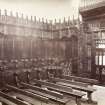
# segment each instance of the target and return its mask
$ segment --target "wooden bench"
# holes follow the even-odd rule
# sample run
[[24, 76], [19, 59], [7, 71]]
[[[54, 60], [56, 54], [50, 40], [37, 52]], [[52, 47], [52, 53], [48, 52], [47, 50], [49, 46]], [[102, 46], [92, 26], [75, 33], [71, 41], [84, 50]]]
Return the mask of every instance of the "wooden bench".
[[9, 100], [0, 96], [0, 101], [3, 105], [7, 104], [5, 105], [16, 105], [16, 104]]
[[[1, 100], [5, 102], [3, 103], [5, 103], [9, 102], [10, 104], [10, 102], [15, 104], [13, 104], [13, 105], [17, 104], [15, 105], [19, 104], [17, 105], [28, 105], [20, 100], [14, 98], [0, 91], [0, 97], [2, 97]], [[4, 101], [4, 99], [5, 99], [5, 100]], [[8, 105], [8, 104], [7, 103], [7, 105]]]
[[[15, 96], [16, 98], [29, 103], [29, 105], [31, 104], [32, 105], [36, 105], [36, 101], [38, 101], [34, 99], [25, 95], [18, 93], [14, 93], [16, 92], [12, 93], [12, 96]], [[38, 102], [40, 102], [39, 99]]]
[[87, 92], [88, 102], [92, 102], [92, 94], [95, 90], [96, 89], [85, 87], [79, 86], [65, 83], [63, 82], [57, 82], [57, 84], [64, 86], [71, 87], [76, 90], [78, 90], [82, 91]]
[[59, 93], [56, 93], [52, 91], [48, 90], [46, 90], [42, 88], [35, 86], [34, 86], [30, 84], [24, 83], [22, 83], [20, 84], [27, 88], [33, 89], [34, 90], [39, 91], [43, 93], [49, 94], [58, 98], [62, 98], [61, 99], [63, 98], [63, 94]]
[[12, 90], [13, 91], [14, 91], [21, 94], [26, 95], [26, 96], [34, 98], [44, 102], [48, 102], [50, 100], [48, 98], [35, 94], [25, 91], [16, 87], [10, 85], [6, 85], [7, 88]]
[[[50, 94], [50, 97], [48, 96], [49, 95], [41, 92], [39, 93], [41, 94], [38, 94], [38, 91], [34, 91], [33, 93], [31, 89], [31, 93], [30, 91], [27, 91], [19, 89], [13, 86], [7, 85], [7, 88], [11, 89], [20, 94], [15, 96], [19, 97], [18, 98], [23, 100], [26, 99], [27, 101], [26, 96], [24, 99], [24, 95], [30, 97], [40, 100], [45, 102], [49, 102], [52, 101], [57, 102], [64, 105], [66, 104], [68, 100], [58, 99], [55, 98], [57, 97], [52, 97]], [[16, 94], [16, 93], [15, 92], [15, 94]], [[42, 94], [43, 94], [43, 95], [42, 96]], [[32, 104], [32, 101], [31, 102]]]
[[89, 83], [85, 83], [76, 81], [69, 80], [58, 78], [54, 78], [50, 77], [49, 80], [49, 81], [57, 83], [55, 82], [62, 82], [75, 85], [86, 87], [88, 87]]
[[65, 99], [63, 98], [63, 94], [52, 91], [43, 89], [39, 87], [34, 86], [29, 84], [24, 83], [20, 83], [25, 87], [30, 89], [26, 89], [29, 91], [33, 93], [38, 94], [40, 95], [48, 98], [52, 101], [60, 103], [64, 105], [69, 101], [69, 99]]
[[50, 100], [59, 104], [66, 105], [66, 103], [67, 103], [71, 100], [67, 98], [66, 99], [62, 98], [63, 99], [59, 98], [58, 98], [49, 94], [43, 93], [39, 91], [37, 91], [30, 89], [28, 89], [26, 90], [36, 94], [49, 98], [49, 100]]
[[[61, 95], [61, 94], [58, 94], [50, 91], [52, 91], [46, 90], [46, 91], [37, 87], [35, 87], [35, 86], [33, 87], [33, 86], [29, 86], [28, 84], [24, 83], [21, 82], [21, 85], [25, 86], [27, 88], [28, 87], [36, 89], [37, 91], [41, 91], [41, 92], [47, 93], [47, 94], [54, 95], [55, 97], [63, 98], [63, 94]], [[57, 100], [59, 103], [65, 103], [66, 101], [63, 102], [62, 100], [59, 100], [59, 101]], [[17, 76], [16, 76], [17, 77]], [[61, 101], [61, 102], [60, 102]]]
[[98, 80], [86, 78], [74, 76], [68, 76], [64, 75], [63, 74], [62, 79], [72, 80], [81, 82], [85, 83], [89, 83], [91, 85], [97, 84], [95, 85], [99, 84], [99, 81]]
[[87, 92], [88, 101], [91, 102], [92, 102], [92, 96], [91, 98], [92, 93], [96, 90], [91, 87], [88, 87], [89, 83], [87, 84], [88, 83], [77, 82], [73, 81], [69, 80], [71, 81], [65, 79], [55, 78], [51, 78], [50, 77], [51, 81], [53, 81], [60, 85], [70, 87], [74, 89], [82, 91]]
[[56, 78], [50, 78], [50, 81], [55, 82], [61, 85], [73, 88], [74, 89], [82, 91], [87, 92], [88, 101], [91, 102], [92, 102], [92, 96], [91, 98], [92, 93], [96, 90], [91, 87], [87, 87], [89, 86], [89, 83], [76, 82], [74, 81], [64, 79]]
[[74, 97], [77, 105], [81, 105], [81, 96], [80, 94], [79, 96], [80, 92], [73, 92], [71, 93], [64, 90], [59, 90], [58, 88], [54, 88], [50, 86], [42, 85], [44, 86], [50, 90], [54, 90], [55, 91], [60, 92], [68, 96], [70, 96], [71, 99], [71, 96]]
[[58, 92], [72, 96], [76, 98], [76, 101], [77, 105], [81, 105], [81, 101], [80, 101], [82, 97], [84, 94], [80, 92], [74, 92], [73, 93], [72, 88], [64, 86], [59, 85], [52, 83], [38, 80], [34, 80], [34, 83], [39, 84], [53, 90]]

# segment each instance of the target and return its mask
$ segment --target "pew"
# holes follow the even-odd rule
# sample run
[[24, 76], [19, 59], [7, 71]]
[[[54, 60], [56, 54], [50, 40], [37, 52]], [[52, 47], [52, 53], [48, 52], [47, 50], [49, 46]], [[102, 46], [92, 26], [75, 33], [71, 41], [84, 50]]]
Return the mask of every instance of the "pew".
[[60, 78], [54, 78], [50, 77], [49, 80], [51, 82], [62, 82], [75, 85], [86, 87], [90, 86], [89, 85], [89, 83], [85, 83], [76, 81], [68, 80]]
[[66, 100], [63, 95], [63, 94], [52, 91], [43, 89], [43, 88], [38, 87], [28, 84], [24, 83], [20, 83], [25, 87], [30, 89], [26, 89], [29, 91], [33, 93], [41, 95], [46, 97], [50, 99], [49, 100], [60, 103], [64, 105], [68, 102], [69, 102], [70, 99], [66, 98]]
[[[53, 101], [53, 102], [56, 102], [62, 104], [62, 105], [66, 105], [67, 102], [68, 102], [68, 99], [64, 100], [64, 99], [61, 99], [59, 98], [58, 99], [56, 97], [40, 92], [34, 90], [32, 91], [32, 89], [30, 89], [28, 90], [26, 89], [26, 90], [23, 90], [15, 87], [14, 86], [6, 85], [6, 87], [15, 91], [15, 95], [17, 98], [28, 101], [29, 103], [32, 103], [33, 105], [34, 101], [32, 99], [29, 100], [28, 98], [29, 97], [29, 98], [31, 97], [43, 101], [43, 102], [50, 102]], [[27, 97], [27, 96], [29, 96]]]
[[44, 102], [48, 102], [50, 100], [48, 98], [35, 94], [25, 91], [16, 87], [10, 85], [6, 85], [6, 88], [11, 89], [11, 90], [16, 92], [27, 96], [30, 97], [37, 99]]
[[[20, 105], [27, 105], [27, 104], [18, 99], [16, 99], [8, 95], [3, 92], [0, 91], [0, 96], [1, 98], [2, 96], [1, 101], [4, 101], [4, 103], [6, 103], [8, 105], [8, 102], [11, 103], [14, 105], [16, 104], [17, 105], [17, 104]], [[5, 99], [6, 100], [4, 100], [4, 99]], [[15, 104], [13, 104], [13, 103], [14, 103]]]
[[83, 77], [71, 76], [64, 75], [63, 74], [62, 79], [72, 80], [81, 82], [85, 83], [89, 83], [91, 85], [97, 84], [95, 85], [99, 84], [99, 81], [94, 79], [84, 78]]
[[16, 104], [9, 100], [0, 96], [0, 101], [3, 105], [7, 104], [5, 105], [16, 105]]
[[[61, 104], [65, 104], [69, 101], [68, 100], [64, 100], [63, 98], [63, 94], [58, 93], [60, 94], [56, 93], [52, 92], [53, 91], [43, 89], [35, 86], [33, 87], [32, 85], [24, 83], [25, 82], [20, 82], [19, 85], [21, 85], [26, 88], [28, 88], [26, 87], [31, 88], [31, 93], [33, 88], [34, 89], [34, 93], [39, 95], [42, 95], [42, 93], [44, 97], [48, 96], [47, 98], [49, 98], [49, 96], [48, 94], [50, 94], [50, 100], [53, 100], [54, 102], [63, 103]], [[37, 91], [44, 92], [39, 94], [38, 94], [39, 92]], [[16, 78], [17, 76], [17, 80], [18, 79], [17, 75], [18, 76], [17, 74], [15, 77]], [[26, 82], [27, 82], [27, 81], [26, 80]], [[28, 83], [29, 83], [29, 82], [28, 81]], [[29, 90], [30, 89], [28, 89], [28, 90]]]
[[94, 89], [92, 87], [90, 88], [91, 87], [80, 86], [85, 84], [81, 84], [79, 85], [73, 82], [66, 81], [65, 79], [53, 78], [51, 78], [51, 80], [56, 82], [58, 84], [64, 86], [70, 87], [74, 89], [82, 91], [87, 92], [88, 101], [91, 102], [92, 102], [92, 96], [91, 98], [92, 93], [96, 90]]
[[38, 84], [39, 84], [46, 87], [47, 88], [61, 93], [71, 96], [76, 98], [76, 101], [77, 105], [81, 105], [81, 100], [82, 96], [86, 95], [80, 92], [76, 92], [72, 91], [72, 88], [64, 86], [59, 85], [52, 83], [43, 81], [37, 80], [34, 79], [33, 83], [31, 84], [35, 84], [33, 85]]
[[[16, 97], [16, 98], [26, 102], [28, 102], [29, 105], [36, 105], [36, 100], [32, 98], [22, 94], [18, 93], [14, 93], [16, 92], [12, 93], [12, 95]], [[40, 102], [39, 99], [38, 101]]]
[[22, 85], [27, 88], [33, 89], [34, 90], [39, 91], [43, 93], [49, 94], [58, 98], [63, 98], [63, 94], [59, 93], [56, 93], [52, 91], [48, 90], [46, 90], [42, 88], [35, 86], [34, 86], [30, 84], [24, 83], [19, 83]]
[[66, 97], [65, 99], [65, 97], [61, 99], [62, 98], [58, 98], [49, 94], [44, 93], [39, 91], [31, 90], [33, 89], [29, 89], [27, 90], [31, 92], [42, 96], [47, 96], [45, 97], [50, 98], [48, 99], [54, 102], [59, 104], [66, 105], [70, 100], [70, 99]]
[[77, 94], [79, 94], [79, 92], [75, 92], [71, 93], [67, 91], [63, 90], [59, 90], [59, 89], [54, 87], [43, 85], [45, 87], [49, 89], [50, 90], [51, 90], [63, 93], [65, 95], [70, 96], [71, 99], [71, 96], [75, 98], [77, 100], [75, 100], [77, 105], [81, 105], [81, 96]]

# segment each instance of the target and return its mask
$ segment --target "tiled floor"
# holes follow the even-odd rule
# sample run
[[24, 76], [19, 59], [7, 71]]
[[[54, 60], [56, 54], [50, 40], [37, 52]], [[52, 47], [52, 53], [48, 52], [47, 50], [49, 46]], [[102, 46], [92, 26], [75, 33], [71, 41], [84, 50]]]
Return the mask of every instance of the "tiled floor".
[[94, 88], [98, 89], [96, 90], [98, 91], [94, 92], [92, 97], [94, 98], [92, 99], [98, 102], [98, 105], [105, 105], [105, 87], [99, 86], [94, 85]]

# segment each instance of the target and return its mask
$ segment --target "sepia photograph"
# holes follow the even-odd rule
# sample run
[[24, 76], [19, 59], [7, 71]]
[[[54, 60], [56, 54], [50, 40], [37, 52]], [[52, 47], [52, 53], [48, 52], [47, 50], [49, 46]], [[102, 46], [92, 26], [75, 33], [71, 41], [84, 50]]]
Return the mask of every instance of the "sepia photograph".
[[0, 105], [105, 105], [105, 22], [105, 0], [0, 0]]

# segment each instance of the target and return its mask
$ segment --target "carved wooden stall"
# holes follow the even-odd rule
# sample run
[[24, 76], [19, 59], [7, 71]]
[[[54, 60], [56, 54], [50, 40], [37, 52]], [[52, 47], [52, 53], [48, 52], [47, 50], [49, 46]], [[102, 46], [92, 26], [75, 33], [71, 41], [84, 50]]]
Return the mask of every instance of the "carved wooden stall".
[[[13, 70], [29, 69], [29, 67], [34, 67], [37, 65], [41, 67], [42, 64], [39, 63], [40, 62], [42, 63], [42, 60], [46, 65], [45, 61], [46, 63], [48, 59], [52, 59], [57, 60], [57, 62], [56, 66], [61, 66], [61, 63], [63, 63], [62, 67], [64, 68], [62, 69], [64, 74], [71, 75], [71, 73], [76, 74], [78, 74], [78, 64], [79, 66], [78, 59], [78, 54], [79, 40], [80, 34], [79, 30], [72, 21], [69, 20], [69, 17], [67, 21], [64, 19], [64, 21], [62, 23], [60, 19], [59, 22], [56, 22], [56, 19], [54, 23], [53, 24], [51, 20], [49, 23], [47, 19], [46, 22], [42, 19], [41, 21], [36, 20], [36, 17], [33, 19], [32, 17], [30, 21], [28, 18], [29, 17], [23, 18], [23, 13], [21, 17], [18, 16], [18, 13], [16, 13], [16, 17], [15, 15], [14, 17], [11, 11], [10, 15], [7, 15], [7, 11], [5, 10], [3, 15], [2, 13], [0, 16], [0, 53], [1, 67], [3, 67], [3, 69]], [[51, 63], [47, 63], [47, 65], [51, 64], [52, 65], [54, 64], [50, 62]], [[44, 62], [43, 60], [44, 58]]]

